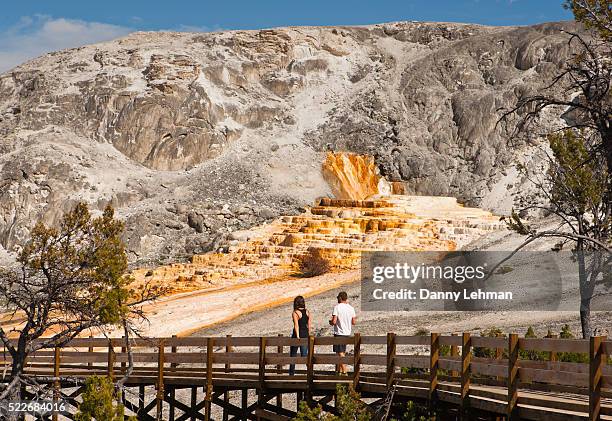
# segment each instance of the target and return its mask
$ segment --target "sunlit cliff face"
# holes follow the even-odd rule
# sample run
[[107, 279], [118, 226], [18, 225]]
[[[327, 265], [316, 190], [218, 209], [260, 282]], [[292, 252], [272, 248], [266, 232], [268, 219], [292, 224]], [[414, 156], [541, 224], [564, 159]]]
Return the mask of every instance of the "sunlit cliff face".
[[330, 186], [335, 197], [341, 199], [363, 200], [375, 195], [388, 195], [390, 192], [389, 184], [380, 175], [378, 169], [375, 164], [373, 157], [366, 155], [360, 155], [344, 152], [333, 153], [329, 152], [322, 166], [323, 175], [325, 179]]

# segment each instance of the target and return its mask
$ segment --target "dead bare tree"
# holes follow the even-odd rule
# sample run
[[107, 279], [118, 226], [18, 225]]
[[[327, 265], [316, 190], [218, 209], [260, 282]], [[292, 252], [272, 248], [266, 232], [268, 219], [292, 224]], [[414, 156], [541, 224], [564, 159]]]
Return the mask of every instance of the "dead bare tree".
[[[126, 343], [126, 349], [130, 350], [130, 339], [136, 331], [133, 324], [134, 318], [144, 318], [141, 305], [157, 297], [161, 291], [155, 288], [140, 288], [136, 291], [130, 289], [131, 279], [126, 275], [127, 259], [121, 236], [124, 226], [122, 222], [115, 219], [113, 210], [109, 205], [100, 217], [93, 218], [86, 205], [81, 203], [64, 216], [58, 228], [49, 228], [40, 223], [33, 228], [30, 239], [18, 256], [17, 266], [0, 271], [0, 301], [11, 314], [10, 320], [16, 325], [10, 332], [0, 326], [0, 339], [10, 355], [12, 362], [6, 385], [0, 394], [0, 399], [20, 400], [21, 384], [35, 382], [24, 371], [26, 358], [37, 350], [65, 345], [74, 338], [88, 331], [116, 326], [123, 329]], [[133, 365], [131, 358], [125, 377], [129, 376]]]

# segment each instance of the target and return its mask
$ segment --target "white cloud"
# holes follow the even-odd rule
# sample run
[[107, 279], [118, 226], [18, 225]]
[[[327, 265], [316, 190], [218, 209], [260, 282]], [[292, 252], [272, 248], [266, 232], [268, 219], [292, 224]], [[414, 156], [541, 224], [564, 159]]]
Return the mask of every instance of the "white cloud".
[[131, 29], [126, 27], [102, 23], [51, 17], [42, 15], [24, 17], [15, 25], [0, 34], [0, 72], [6, 71], [28, 60], [49, 52], [114, 39], [130, 33]]

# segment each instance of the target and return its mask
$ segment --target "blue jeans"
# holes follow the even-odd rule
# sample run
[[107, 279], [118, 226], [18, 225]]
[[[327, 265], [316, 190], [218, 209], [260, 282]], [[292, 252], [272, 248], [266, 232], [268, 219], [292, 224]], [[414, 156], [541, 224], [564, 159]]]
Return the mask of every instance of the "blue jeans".
[[[301, 356], [304, 357], [308, 355], [308, 347], [305, 345], [301, 345], [299, 346], [290, 346], [290, 356], [293, 357], [297, 356], [298, 352], [298, 348], [299, 349]], [[290, 364], [289, 373], [289, 375], [294, 375], [295, 373], [295, 364]]]

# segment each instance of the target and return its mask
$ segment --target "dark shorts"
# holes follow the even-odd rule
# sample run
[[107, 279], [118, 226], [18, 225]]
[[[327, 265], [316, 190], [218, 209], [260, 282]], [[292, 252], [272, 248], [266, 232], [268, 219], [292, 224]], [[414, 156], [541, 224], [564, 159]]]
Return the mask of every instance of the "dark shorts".
[[[338, 353], [345, 353], [347, 348], [347, 344], [334, 344], [333, 347], [333, 352]], [[346, 335], [338, 335], [334, 334], [334, 337], [349, 337]]]

